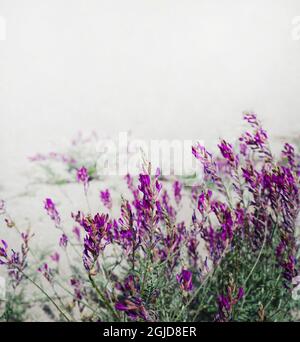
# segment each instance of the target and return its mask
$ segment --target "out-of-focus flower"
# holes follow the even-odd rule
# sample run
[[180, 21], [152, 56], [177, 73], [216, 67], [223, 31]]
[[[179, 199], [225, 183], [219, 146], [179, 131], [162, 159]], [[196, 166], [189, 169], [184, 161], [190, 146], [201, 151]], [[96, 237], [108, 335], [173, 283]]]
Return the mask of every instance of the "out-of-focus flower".
[[81, 240], [81, 236], [80, 229], [78, 226], [74, 226], [73, 230], [72, 231], [74, 234], [77, 240], [79, 241]]
[[5, 212], [5, 201], [1, 199], [0, 200], [0, 214], [4, 214]]
[[257, 118], [256, 114], [252, 113], [246, 113], [244, 116], [244, 120], [246, 120], [251, 125], [254, 130], [253, 132], [247, 132], [242, 135], [239, 140], [240, 140], [241, 144], [245, 145], [247, 146], [243, 146], [244, 151], [248, 146], [251, 150], [252, 150], [259, 153], [262, 157], [272, 158], [272, 156], [269, 148], [267, 144], [268, 138], [267, 132], [263, 129], [260, 123]]
[[51, 260], [57, 263], [59, 263], [60, 257], [59, 253], [57, 252], [55, 252], [51, 255], [50, 256]]
[[3, 240], [1, 240], [2, 247], [0, 247], [0, 265], [6, 265], [7, 269], [8, 269], [8, 273], [11, 278], [13, 282], [12, 284], [15, 289], [20, 283], [24, 276], [23, 273], [27, 265], [27, 258], [29, 250], [29, 240], [34, 235], [29, 235], [29, 233], [21, 233], [22, 243], [20, 253], [12, 250], [10, 256], [8, 252], [8, 247], [7, 243]]
[[60, 238], [59, 242], [59, 246], [63, 248], [66, 248], [68, 244], [68, 237], [63, 233]]
[[110, 192], [107, 188], [106, 190], [102, 191], [100, 191], [100, 198], [103, 204], [106, 208], [111, 209], [112, 207], [112, 200]]
[[0, 249], [0, 265], [5, 264], [6, 264], [6, 260], [5, 260], [7, 257], [8, 243], [7, 245], [6, 241], [2, 240], [0, 242], [1, 242]]
[[192, 147], [192, 152], [195, 157], [201, 162], [203, 169], [204, 175], [204, 179], [211, 182], [215, 184], [217, 188], [221, 193], [225, 193], [227, 191], [226, 190], [223, 183], [221, 178], [218, 172], [218, 168], [216, 162], [213, 158], [212, 153], [208, 152], [206, 148], [199, 143], [198, 144]]
[[184, 269], [182, 269], [181, 273], [176, 275], [176, 278], [181, 287], [182, 290], [185, 291], [190, 291], [193, 289], [192, 278], [192, 272], [188, 270]]
[[62, 162], [62, 163], [74, 165], [76, 164], [76, 160], [73, 158], [61, 153], [55, 152], [51, 152], [47, 154], [41, 154], [39, 153], [33, 156], [31, 156], [28, 158], [31, 162], [35, 162], [52, 161]]
[[173, 184], [174, 197], [177, 204], [177, 205], [181, 202], [182, 196], [182, 186], [181, 181], [180, 183], [177, 179]]
[[45, 202], [44, 200], [44, 208], [45, 208], [47, 213], [51, 219], [52, 220], [54, 221], [56, 227], [59, 227], [61, 222], [60, 216], [53, 201], [49, 198], [46, 198]]
[[51, 269], [47, 263], [45, 263], [40, 267], [38, 268], [38, 272], [40, 272], [44, 277], [47, 281], [51, 282], [53, 277], [53, 273]]
[[70, 285], [72, 286], [74, 293], [74, 295], [73, 302], [78, 304], [79, 311], [81, 312], [84, 310], [85, 306], [82, 302], [83, 299], [86, 294], [86, 290], [81, 280], [77, 278], [71, 278], [70, 281]]
[[287, 143], [286, 143], [282, 152], [283, 159], [284, 158], [286, 158], [289, 165], [292, 169], [295, 169], [296, 165], [296, 160], [295, 162], [296, 157], [295, 154], [295, 150], [293, 146]]
[[81, 168], [77, 170], [77, 174], [76, 176], [77, 180], [79, 183], [83, 183], [85, 191], [87, 191], [88, 186], [89, 182], [89, 178], [88, 171], [83, 165]]

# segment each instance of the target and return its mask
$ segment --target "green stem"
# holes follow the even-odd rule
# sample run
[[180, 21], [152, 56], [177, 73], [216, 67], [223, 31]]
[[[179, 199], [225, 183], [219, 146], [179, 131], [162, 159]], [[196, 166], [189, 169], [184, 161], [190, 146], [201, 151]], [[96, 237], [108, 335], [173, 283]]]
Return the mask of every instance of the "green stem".
[[20, 269], [20, 271], [24, 276], [24, 277], [28, 280], [42, 292], [47, 298], [56, 308], [61, 314], [65, 319], [66, 321], [70, 322], [70, 320], [67, 316], [63, 311], [56, 303], [47, 293], [44, 289], [33, 280], [26, 274], [22, 271]]

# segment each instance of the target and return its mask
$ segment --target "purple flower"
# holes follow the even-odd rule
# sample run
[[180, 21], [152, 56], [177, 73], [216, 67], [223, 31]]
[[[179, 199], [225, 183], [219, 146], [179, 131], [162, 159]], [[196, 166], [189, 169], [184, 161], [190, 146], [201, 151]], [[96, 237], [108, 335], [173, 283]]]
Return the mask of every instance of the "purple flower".
[[80, 313], [81, 312], [84, 310], [85, 306], [82, 302], [82, 300], [86, 294], [86, 290], [80, 279], [75, 278], [71, 278], [70, 280], [70, 284], [72, 287], [74, 292], [74, 296], [73, 301], [75, 303], [77, 302]]
[[234, 291], [235, 287], [230, 285], [227, 289], [227, 293], [226, 294], [222, 294], [218, 296], [218, 313], [216, 317], [216, 321], [224, 322], [228, 321], [232, 319], [232, 312], [234, 307], [244, 296], [244, 289], [240, 287], [235, 295]]
[[8, 245], [4, 240], [0, 240], [1, 243], [0, 248], [0, 265], [6, 265], [7, 269], [8, 269], [8, 273], [11, 278], [13, 282], [13, 288], [16, 288], [20, 283], [24, 276], [23, 272], [27, 266], [27, 258], [29, 250], [29, 240], [32, 236], [27, 233], [21, 233], [22, 243], [21, 247], [21, 251], [19, 252], [12, 250], [10, 256], [8, 253]]
[[296, 163], [295, 159], [296, 159], [294, 147], [291, 145], [287, 143], [286, 143], [282, 152], [283, 159], [284, 158], [286, 158], [290, 167], [293, 169], [296, 167]]
[[51, 219], [52, 220], [54, 221], [56, 227], [59, 227], [61, 221], [60, 216], [57, 210], [55, 205], [51, 199], [49, 198], [47, 198], [44, 202], [44, 208], [45, 208], [47, 213]]
[[115, 308], [119, 311], [124, 311], [131, 319], [135, 320], [139, 318], [144, 320], [148, 320], [149, 316], [146, 310], [142, 300], [140, 296], [140, 288], [139, 281], [138, 277], [132, 276], [134, 275], [129, 275], [124, 281], [124, 283], [116, 283], [115, 287], [120, 293], [118, 300], [115, 305]]
[[181, 287], [182, 290], [185, 291], [190, 291], [193, 289], [192, 278], [192, 272], [191, 272], [188, 270], [182, 269], [181, 273], [176, 275], [176, 278]]
[[31, 162], [42, 162], [48, 160], [52, 161], [51, 160], [64, 163], [65, 164], [75, 165], [76, 164], [76, 160], [73, 158], [63, 154], [55, 152], [51, 152], [47, 154], [37, 154], [28, 158]]
[[223, 157], [224, 157], [231, 166], [236, 167], [238, 162], [237, 156], [234, 154], [233, 150], [232, 145], [228, 143], [224, 140], [222, 140], [220, 145], [218, 145], [219, 148]]
[[103, 251], [105, 248], [112, 240], [113, 235], [112, 231], [113, 223], [109, 220], [109, 216], [104, 214], [96, 214], [93, 218], [90, 216], [85, 217], [81, 212], [78, 212], [77, 215], [72, 214], [73, 218], [83, 227], [86, 233], [84, 240], [84, 247], [83, 260], [84, 266], [88, 271], [92, 271], [96, 263], [101, 251]]
[[181, 192], [182, 190], [182, 185], [177, 179], [173, 184], [174, 197], [177, 204], [177, 205], [181, 202], [182, 196]]
[[[5, 259], [7, 258], [7, 254], [8, 246], [6, 242], [7, 241], [1, 240], [0, 243], [1, 241], [0, 250], [0, 265], [5, 264], [6, 264], [6, 263]], [[2, 244], [2, 248], [1, 246]]]
[[204, 176], [204, 180], [213, 182], [221, 193], [226, 193], [226, 190], [223, 183], [221, 178], [218, 172], [218, 168], [216, 162], [213, 158], [211, 153], [207, 151], [205, 147], [198, 143], [198, 144], [192, 147], [192, 152], [195, 157], [201, 162], [203, 168]]
[[60, 238], [59, 242], [59, 246], [63, 248], [66, 248], [68, 243], [68, 237], [63, 233]]
[[198, 209], [201, 214], [205, 214], [203, 213], [209, 208], [210, 200], [212, 196], [212, 192], [211, 190], [207, 190], [205, 193], [204, 191], [199, 195], [198, 200]]
[[256, 151], [263, 156], [270, 158], [272, 157], [270, 150], [267, 144], [267, 142], [268, 138], [267, 133], [261, 126], [261, 125], [257, 119], [257, 118], [256, 114], [252, 113], [244, 115], [244, 119], [252, 126], [253, 130], [253, 132], [247, 132], [242, 135], [239, 140], [242, 144], [247, 145], [242, 148], [245, 150], [247, 146], [254, 151]]
[[116, 310], [120, 311], [124, 311], [128, 317], [129, 316], [133, 321], [139, 318], [146, 321], [149, 319], [149, 316], [141, 299], [142, 298], [136, 297], [128, 297], [130, 298], [125, 298], [118, 301], [115, 305]]
[[111, 195], [108, 189], [107, 189], [103, 191], [100, 191], [100, 198], [103, 204], [106, 208], [111, 209], [112, 207], [112, 200]]
[[88, 170], [83, 166], [81, 168], [77, 170], [77, 174], [76, 176], [77, 180], [79, 183], [83, 183], [85, 191], [87, 191], [89, 180]]
[[40, 272], [44, 277], [47, 281], [51, 282], [53, 277], [53, 273], [51, 269], [48, 265], [49, 264], [45, 263], [40, 267], [38, 268], [38, 272]]
[[76, 226], [75, 225], [72, 231], [74, 234], [77, 240], [80, 241], [81, 239], [81, 235], [80, 228]]
[[60, 257], [59, 253], [56, 252], [51, 255], [50, 256], [51, 260], [57, 263], [59, 263]]

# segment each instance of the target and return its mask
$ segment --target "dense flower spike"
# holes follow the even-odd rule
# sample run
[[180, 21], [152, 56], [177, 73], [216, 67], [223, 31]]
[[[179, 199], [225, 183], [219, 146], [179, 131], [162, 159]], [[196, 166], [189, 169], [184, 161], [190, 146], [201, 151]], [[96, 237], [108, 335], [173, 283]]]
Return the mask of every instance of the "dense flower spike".
[[89, 271], [93, 271], [96, 264], [101, 251], [103, 251], [108, 244], [112, 241], [112, 224], [110, 220], [108, 215], [101, 214], [96, 214], [93, 218], [90, 216], [85, 217], [80, 211], [76, 215], [72, 215], [76, 222], [80, 224], [84, 229], [86, 233], [84, 240], [84, 246], [83, 261], [85, 268]]
[[222, 140], [220, 144], [218, 146], [220, 150], [222, 155], [227, 161], [231, 166], [236, 167], [238, 162], [237, 157], [234, 153], [233, 150], [232, 145], [228, 143], [224, 140]]
[[49, 198], [47, 198], [44, 202], [44, 208], [45, 208], [47, 213], [51, 219], [52, 220], [54, 221], [56, 227], [59, 227], [61, 222], [60, 216], [53, 201]]

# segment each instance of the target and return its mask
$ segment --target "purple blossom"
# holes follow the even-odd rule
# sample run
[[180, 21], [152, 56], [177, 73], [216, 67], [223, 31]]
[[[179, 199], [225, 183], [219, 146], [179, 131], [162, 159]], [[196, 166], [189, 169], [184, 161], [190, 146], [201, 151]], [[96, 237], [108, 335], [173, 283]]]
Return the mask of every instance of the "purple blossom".
[[[2, 240], [0, 242], [1, 242], [0, 249], [0, 265], [5, 264], [6, 264], [6, 260], [5, 260], [7, 257], [8, 243], [7, 245], [6, 241]], [[2, 244], [2, 248], [1, 246]]]
[[204, 179], [207, 181], [213, 182], [221, 193], [225, 193], [226, 191], [225, 187], [219, 174], [217, 165], [211, 153], [207, 151], [205, 147], [198, 143], [198, 144], [192, 147], [192, 152], [195, 157], [201, 162], [203, 169], [204, 175]]
[[74, 234], [76, 238], [80, 243], [81, 240], [81, 235], [80, 228], [78, 226], [74, 226], [73, 230], [72, 231]]
[[141, 318], [143, 320], [147, 321], [149, 316], [144, 306], [141, 298], [137, 297], [130, 297], [128, 298], [120, 299], [115, 305], [116, 310], [120, 311], [124, 311], [128, 317], [129, 317], [133, 320], [138, 320], [136, 319]]
[[96, 214], [93, 218], [90, 216], [84, 216], [80, 211], [76, 215], [72, 214], [73, 218], [83, 227], [86, 233], [84, 240], [84, 245], [83, 260], [84, 266], [88, 271], [92, 271], [96, 263], [101, 251], [103, 251], [108, 244], [112, 241], [113, 234], [112, 229], [113, 226], [111, 221], [109, 220], [109, 216], [104, 214]]
[[52, 220], [54, 221], [56, 227], [59, 227], [61, 221], [60, 216], [57, 210], [55, 205], [51, 199], [49, 198], [47, 198], [44, 202], [44, 208], [45, 208], [47, 213], [51, 219]]
[[40, 272], [48, 282], [51, 282], [53, 277], [53, 272], [52, 270], [47, 263], [45, 263], [40, 267], [38, 268], [38, 272]]
[[107, 209], [111, 209], [112, 207], [112, 200], [110, 192], [107, 188], [106, 190], [102, 191], [100, 191], [100, 198], [103, 204]]
[[66, 248], [68, 244], [68, 237], [63, 233], [60, 238], [59, 242], [59, 246], [63, 248]]
[[59, 253], [55, 252], [51, 255], [50, 256], [51, 260], [57, 263], [59, 263], [60, 257]]
[[261, 156], [269, 158], [272, 158], [272, 156], [269, 148], [267, 143], [268, 141], [268, 137], [267, 133], [261, 126], [261, 125], [257, 119], [257, 115], [253, 113], [249, 113], [244, 115], [244, 119], [250, 124], [253, 129], [253, 132], [247, 132], [242, 135], [239, 140], [240, 140], [241, 144], [245, 145], [247, 145], [242, 148], [246, 149], [246, 146], [253, 150], [253, 151], [257, 151]]
[[289, 166], [293, 169], [297, 168], [296, 167], [296, 161], [295, 150], [293, 146], [287, 143], [286, 143], [282, 152], [282, 157], [287, 159]]
[[192, 272], [188, 270], [182, 269], [181, 273], [176, 275], [176, 278], [181, 287], [182, 290], [185, 291], [190, 291], [193, 289], [192, 278]]
[[125, 312], [127, 316], [134, 320], [139, 318], [143, 320], [149, 320], [149, 315], [142, 300], [140, 296], [140, 290], [139, 279], [130, 274], [129, 276], [125, 278], [124, 283], [116, 283], [115, 287], [120, 294], [117, 301], [115, 305], [116, 310]]
[[61, 162], [65, 164], [75, 165], [76, 164], [76, 160], [73, 158], [61, 153], [53, 152], [51, 152], [47, 154], [41, 154], [39, 153], [33, 156], [30, 156], [28, 159], [32, 162], [39, 162], [48, 161], [46, 160]]
[[178, 206], [181, 201], [182, 197], [182, 185], [177, 179], [173, 184], [174, 197], [177, 204]]
[[82, 183], [83, 183], [85, 191], [87, 191], [88, 186], [89, 182], [89, 178], [88, 171], [83, 165], [81, 168], [77, 170], [77, 176], [76, 174], [77, 182]]
[[87, 292], [81, 280], [76, 278], [71, 278], [70, 281], [70, 285], [72, 286], [74, 293], [74, 295], [73, 302], [78, 304], [79, 311], [82, 313], [85, 307], [85, 304], [82, 303], [83, 298], [86, 296]]
[[220, 150], [222, 155], [227, 161], [231, 166], [236, 167], [238, 162], [237, 156], [234, 154], [233, 150], [232, 145], [228, 143], [224, 140], [222, 140], [220, 144], [218, 146]]
[[9, 256], [8, 249], [8, 244], [3, 240], [1, 240], [0, 251], [0, 265], [6, 265], [7, 269], [8, 269], [8, 273], [11, 278], [13, 282], [12, 284], [15, 289], [24, 277], [23, 272], [27, 266], [27, 258], [29, 250], [29, 240], [33, 235], [30, 236], [29, 233], [21, 233], [22, 243], [20, 252], [17, 252], [11, 249], [11, 253]]
[[244, 289], [240, 287], [235, 295], [234, 291], [234, 287], [232, 286], [228, 286], [226, 294], [222, 294], [218, 296], [218, 314], [216, 318], [217, 321], [224, 322], [228, 321], [232, 319], [232, 312], [234, 307], [244, 296]]

